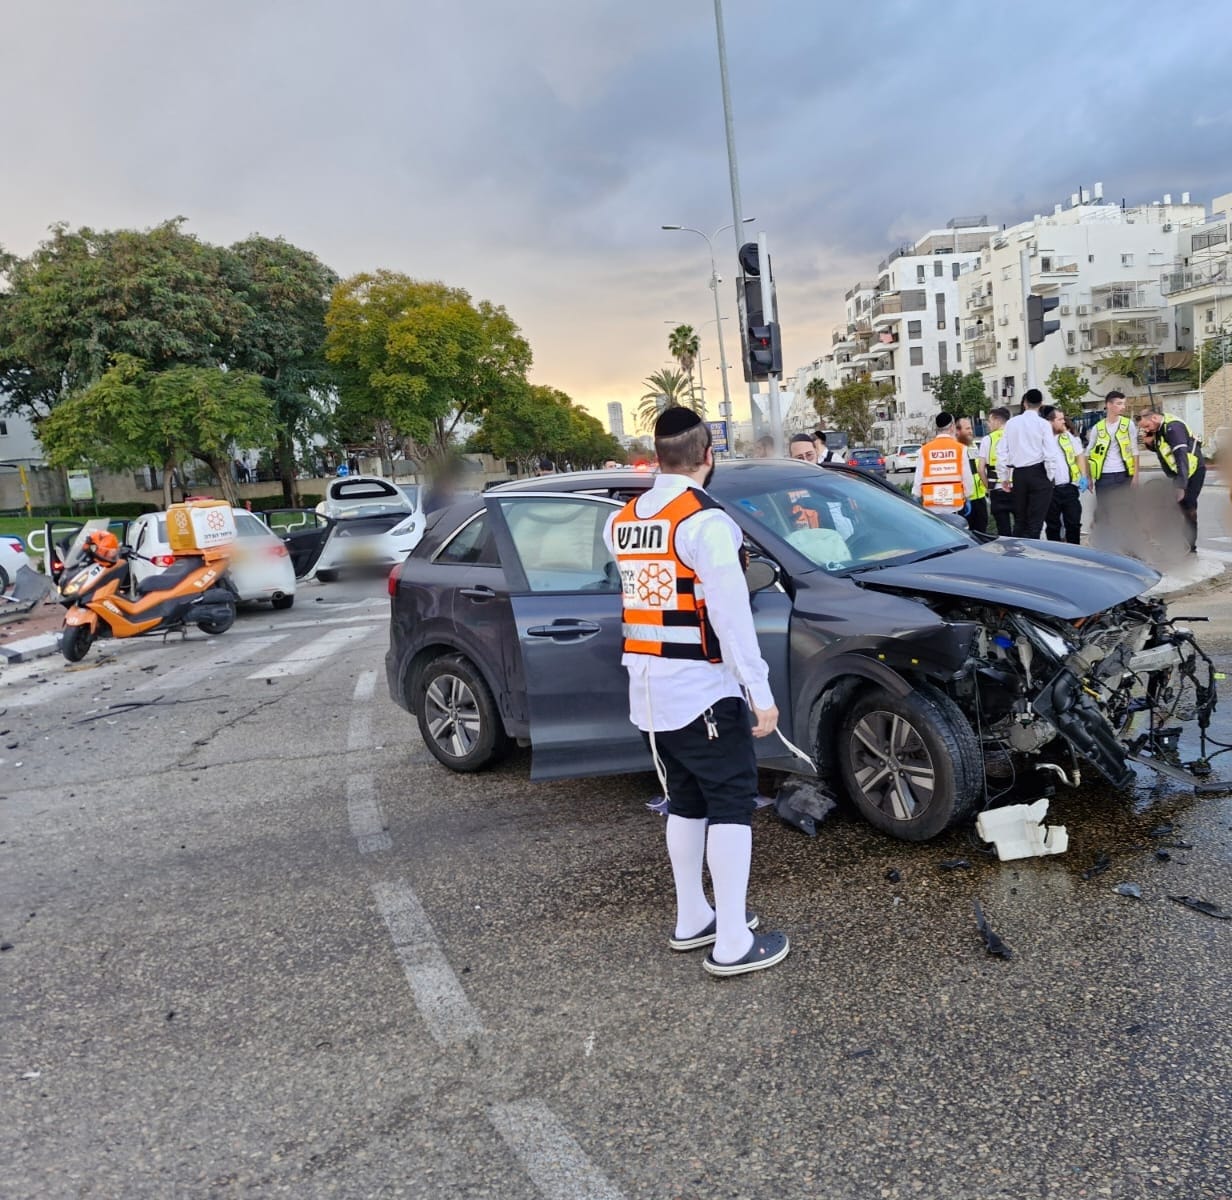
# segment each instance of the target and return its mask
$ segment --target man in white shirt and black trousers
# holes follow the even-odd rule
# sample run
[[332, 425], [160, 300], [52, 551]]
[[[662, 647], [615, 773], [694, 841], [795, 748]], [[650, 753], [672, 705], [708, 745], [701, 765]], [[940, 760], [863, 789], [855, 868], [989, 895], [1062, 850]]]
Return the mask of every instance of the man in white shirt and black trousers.
[[1046, 464], [1054, 449], [1055, 439], [1050, 424], [1038, 415], [1044, 398], [1038, 388], [1030, 388], [1023, 395], [1024, 411], [1007, 422], [998, 457], [999, 470], [1008, 471], [1014, 503], [1014, 537], [1039, 539], [1052, 498], [1053, 486]]
[[[668, 797], [666, 839], [675, 885], [678, 917], [669, 947], [680, 952], [712, 945], [702, 967], [713, 976], [735, 975], [771, 967], [787, 956], [790, 942], [784, 933], [754, 934], [759, 919], [745, 909], [751, 858], [751, 820], [758, 791], [754, 738], [772, 735], [779, 717], [756, 636], [740, 555], [744, 537], [738, 526], [704, 490], [714, 468], [708, 425], [689, 409], [672, 406], [659, 417], [653, 430], [660, 473], [653, 485], [609, 520], [604, 536], [622, 575], [624, 663], [630, 677], [630, 718], [645, 734]], [[703, 863], [709, 867], [714, 893], [713, 909], [703, 891]]]

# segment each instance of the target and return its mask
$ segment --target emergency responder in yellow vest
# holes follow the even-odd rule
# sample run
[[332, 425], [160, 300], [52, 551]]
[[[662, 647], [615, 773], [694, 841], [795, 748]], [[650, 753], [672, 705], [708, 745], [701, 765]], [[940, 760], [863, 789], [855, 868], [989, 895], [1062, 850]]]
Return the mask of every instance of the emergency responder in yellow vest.
[[1089, 476], [1096, 499], [1095, 521], [1102, 524], [1117, 518], [1128, 502], [1129, 492], [1119, 489], [1138, 486], [1141, 482], [1138, 430], [1126, 414], [1126, 399], [1123, 392], [1114, 389], [1107, 394], [1105, 401], [1105, 417], [1089, 430], [1087, 441]]
[[[609, 520], [604, 537], [620, 572], [623, 596], [623, 663], [630, 676], [630, 719], [643, 731], [668, 801], [666, 839], [675, 885], [677, 912], [670, 948], [680, 951], [713, 946], [702, 965], [713, 976], [735, 975], [770, 967], [786, 957], [790, 944], [783, 933], [753, 934], [758, 918], [745, 910], [751, 858], [751, 820], [758, 792], [754, 739], [777, 731], [778, 713], [757, 639], [739, 553], [744, 541], [740, 528], [704, 490], [714, 466], [708, 425], [686, 407], [670, 407], [657, 419], [653, 433], [660, 472], [651, 488], [629, 502]], [[703, 863], [708, 865], [714, 890], [713, 909], [703, 890]]]
[[965, 513], [974, 487], [972, 474], [965, 448], [955, 436], [955, 417], [947, 412], [942, 412], [934, 419], [938, 435], [922, 445], [913, 480], [912, 495], [919, 499], [927, 510], [939, 513]]
[[1041, 416], [1048, 420], [1056, 437], [1057, 451], [1050, 460], [1050, 475], [1054, 484], [1053, 495], [1045, 522], [1047, 540], [1079, 544], [1081, 536], [1081, 495], [1089, 486], [1087, 475], [1087, 460], [1080, 441], [1069, 429], [1070, 424], [1062, 411], [1051, 406], [1043, 406]]
[[989, 411], [989, 424], [991, 432], [980, 441], [976, 463], [978, 474], [988, 493], [990, 518], [998, 536], [1011, 536], [1013, 532], [1013, 501], [1011, 493], [999, 480], [997, 464], [998, 450], [1006, 422], [1011, 418], [1009, 408], [1000, 406]]
[[1192, 433], [1184, 421], [1174, 415], [1153, 408], [1140, 415], [1138, 422], [1139, 431], [1155, 450], [1163, 471], [1174, 484], [1176, 501], [1185, 519], [1185, 531], [1190, 552], [1196, 552], [1198, 499], [1205, 479], [1206, 469], [1201, 443]]
[[969, 500], [969, 509], [966, 518], [969, 529], [980, 534], [988, 531], [988, 514], [987, 485], [978, 468], [978, 460], [971, 453], [975, 440], [973, 425], [969, 417], [959, 417], [956, 421], [955, 438], [966, 448], [968, 462], [972, 475], [972, 489]]

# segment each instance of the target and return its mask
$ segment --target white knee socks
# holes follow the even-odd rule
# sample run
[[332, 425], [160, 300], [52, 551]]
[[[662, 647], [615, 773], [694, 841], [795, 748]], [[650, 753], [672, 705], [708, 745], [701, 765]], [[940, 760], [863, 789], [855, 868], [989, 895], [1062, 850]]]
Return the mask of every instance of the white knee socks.
[[746, 924], [747, 887], [751, 861], [751, 827], [746, 825], [719, 824], [708, 827], [706, 858], [714, 889], [717, 930], [717, 938], [712, 952], [715, 962], [732, 963], [743, 957], [752, 948], [753, 936]]
[[666, 842], [674, 877], [677, 905], [675, 936], [679, 938], [691, 938], [706, 928], [714, 917], [714, 911], [707, 900], [703, 889], [702, 876], [708, 823], [706, 819], [691, 819], [669, 814], [666, 821]]

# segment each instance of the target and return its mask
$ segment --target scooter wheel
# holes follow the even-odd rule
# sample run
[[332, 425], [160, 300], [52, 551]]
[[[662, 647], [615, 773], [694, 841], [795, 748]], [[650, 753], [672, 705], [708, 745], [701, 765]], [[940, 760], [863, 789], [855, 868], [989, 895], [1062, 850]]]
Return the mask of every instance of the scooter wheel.
[[203, 620], [198, 622], [198, 626], [205, 634], [216, 635], [226, 632], [233, 625], [236, 615], [235, 605], [231, 605], [228, 610], [228, 615], [218, 620]]
[[60, 647], [63, 657], [69, 662], [78, 662], [84, 658], [93, 642], [93, 635], [88, 626], [84, 625], [65, 626], [60, 635]]

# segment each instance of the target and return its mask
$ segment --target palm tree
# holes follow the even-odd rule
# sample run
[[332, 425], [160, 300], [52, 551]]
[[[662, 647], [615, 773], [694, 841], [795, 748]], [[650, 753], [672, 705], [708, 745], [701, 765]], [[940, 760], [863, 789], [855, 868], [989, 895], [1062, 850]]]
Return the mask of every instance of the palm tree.
[[651, 431], [658, 416], [665, 408], [680, 406], [699, 411], [699, 404], [692, 392], [690, 381], [683, 371], [665, 368], [651, 374], [643, 381], [648, 390], [641, 398], [638, 406], [636, 418], [638, 425], [646, 431]]
[[679, 362], [681, 370], [689, 377], [690, 392], [693, 393], [693, 372], [700, 350], [700, 339], [693, 327], [685, 323], [674, 328], [669, 335], [668, 342], [669, 353]]

